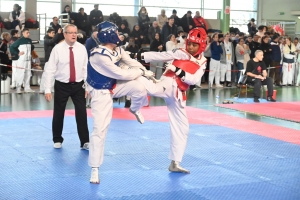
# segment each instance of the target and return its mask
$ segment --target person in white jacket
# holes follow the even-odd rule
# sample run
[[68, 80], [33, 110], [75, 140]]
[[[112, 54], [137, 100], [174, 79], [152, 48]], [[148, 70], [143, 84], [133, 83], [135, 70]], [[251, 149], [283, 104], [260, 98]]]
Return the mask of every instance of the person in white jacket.
[[285, 86], [291, 86], [292, 84], [294, 74], [293, 74], [295, 66], [295, 56], [296, 50], [295, 45], [291, 42], [291, 38], [289, 37], [287, 38], [286, 39], [286, 44], [284, 45], [283, 52], [283, 59], [282, 74], [283, 72], [282, 85]]
[[[106, 21], [97, 25], [98, 31], [97, 37], [102, 45], [100, 45], [92, 51], [90, 57], [87, 69], [87, 81], [89, 94], [91, 95], [91, 105], [92, 115], [94, 122], [93, 131], [90, 138], [89, 153], [89, 164], [92, 168], [90, 182], [96, 184], [100, 183], [99, 174], [99, 167], [103, 164], [105, 138], [112, 118], [113, 102], [113, 98], [117, 98], [128, 95], [131, 97], [131, 101], [130, 112], [134, 114], [140, 123], [144, 123], [144, 119], [139, 109], [148, 104], [147, 92], [144, 86], [135, 79], [141, 76], [152, 77], [154, 76], [153, 72], [146, 70], [144, 66], [137, 61], [131, 58], [121, 47], [117, 46], [120, 42], [117, 26], [110, 22]], [[133, 68], [134, 69], [124, 69], [120, 67], [120, 61]]]
[[12, 23], [12, 28], [18, 30], [19, 32], [19, 33], [24, 29], [25, 25], [25, 14], [21, 9], [23, 8], [17, 4], [15, 4], [13, 8], [13, 11], [10, 13], [9, 18], [9, 19]]

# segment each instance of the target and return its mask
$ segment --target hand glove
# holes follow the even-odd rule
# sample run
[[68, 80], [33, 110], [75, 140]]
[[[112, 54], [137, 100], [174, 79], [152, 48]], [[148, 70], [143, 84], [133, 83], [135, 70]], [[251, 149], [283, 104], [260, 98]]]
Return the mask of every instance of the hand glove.
[[173, 65], [169, 63], [168, 63], [164, 66], [166, 67], [165, 71], [172, 70], [170, 71], [174, 72], [176, 71], [176, 67]]

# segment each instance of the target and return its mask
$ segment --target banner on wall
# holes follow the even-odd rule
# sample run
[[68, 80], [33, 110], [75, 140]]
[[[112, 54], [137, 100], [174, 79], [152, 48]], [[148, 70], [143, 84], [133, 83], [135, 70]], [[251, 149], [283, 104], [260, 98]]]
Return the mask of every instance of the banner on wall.
[[230, 6], [226, 6], [225, 9], [225, 14], [230, 14]]

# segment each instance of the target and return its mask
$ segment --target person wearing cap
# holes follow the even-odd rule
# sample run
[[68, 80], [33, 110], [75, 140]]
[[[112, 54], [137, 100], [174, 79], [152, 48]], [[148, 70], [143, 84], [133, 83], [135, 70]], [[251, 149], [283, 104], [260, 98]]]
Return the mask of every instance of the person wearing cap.
[[181, 27], [181, 20], [177, 15], [177, 11], [174, 9], [173, 8], [172, 15], [170, 15], [174, 17], [174, 24], [177, 25], [178, 29], [182, 28]]
[[93, 31], [95, 26], [103, 21], [103, 16], [102, 11], [98, 10], [99, 4], [95, 4], [94, 7], [94, 11], [93, 9], [90, 13], [89, 20], [91, 24], [92, 28]]
[[248, 27], [248, 32], [250, 36], [251, 34], [252, 38], [255, 33], [256, 35], [257, 29], [256, 30], [256, 25], [255, 22], [254, 24], [255, 20], [253, 17], [247, 25]]
[[195, 24], [193, 18], [191, 16], [192, 12], [190, 11], [189, 11], [182, 17], [181, 22], [184, 32], [188, 33], [189, 31], [195, 27]]
[[162, 8], [161, 13], [162, 14], [158, 15], [157, 20], [159, 28], [162, 29], [163, 25], [168, 22], [168, 18], [165, 14], [165, 10], [163, 9]]

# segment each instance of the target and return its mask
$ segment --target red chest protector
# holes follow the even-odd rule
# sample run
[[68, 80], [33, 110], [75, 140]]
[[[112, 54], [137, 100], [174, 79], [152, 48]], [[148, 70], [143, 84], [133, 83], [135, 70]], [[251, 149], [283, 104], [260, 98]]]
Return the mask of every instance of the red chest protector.
[[[191, 74], [195, 74], [200, 67], [198, 64], [192, 61], [188, 60], [174, 60], [172, 64], [177, 67], [181, 69], [186, 72], [190, 73]], [[176, 75], [175, 72], [173, 72], [169, 70], [164, 74], [165, 76], [174, 78], [176, 81], [179, 89], [183, 91], [184, 91], [188, 90], [189, 86], [189, 85], [181, 80], [181, 78]]]

